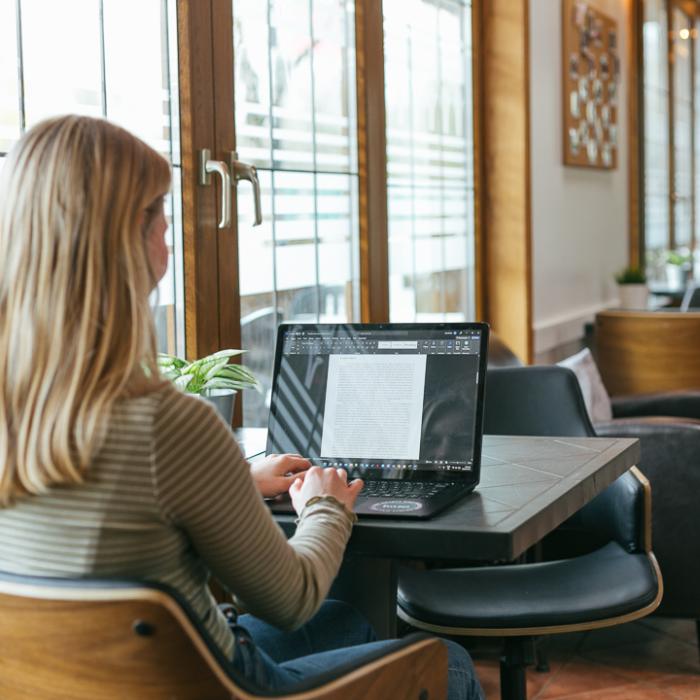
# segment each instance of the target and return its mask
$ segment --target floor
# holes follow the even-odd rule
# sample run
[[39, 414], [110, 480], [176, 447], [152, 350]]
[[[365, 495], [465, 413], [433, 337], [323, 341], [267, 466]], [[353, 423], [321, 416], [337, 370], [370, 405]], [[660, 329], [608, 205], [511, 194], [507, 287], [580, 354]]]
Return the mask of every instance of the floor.
[[[696, 640], [696, 628], [693, 620], [672, 620], [653, 617], [614, 628], [568, 635], [562, 635], [550, 638], [548, 654], [550, 669], [549, 673], [539, 673], [530, 668], [527, 675], [528, 700], [700, 700], [700, 656]], [[488, 700], [500, 700], [498, 660], [494, 650], [477, 647], [472, 652], [477, 670]]]

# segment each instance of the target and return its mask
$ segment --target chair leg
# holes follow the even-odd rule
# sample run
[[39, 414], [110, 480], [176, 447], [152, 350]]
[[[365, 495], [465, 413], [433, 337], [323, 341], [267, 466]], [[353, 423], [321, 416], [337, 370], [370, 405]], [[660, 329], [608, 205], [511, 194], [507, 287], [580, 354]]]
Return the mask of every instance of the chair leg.
[[527, 700], [526, 673], [526, 666], [532, 662], [532, 638], [505, 638], [504, 649], [500, 661], [501, 700]]
[[548, 662], [548, 657], [547, 652], [549, 644], [549, 637], [543, 637], [535, 641], [535, 670], [539, 673], [548, 673], [550, 670], [550, 666]]

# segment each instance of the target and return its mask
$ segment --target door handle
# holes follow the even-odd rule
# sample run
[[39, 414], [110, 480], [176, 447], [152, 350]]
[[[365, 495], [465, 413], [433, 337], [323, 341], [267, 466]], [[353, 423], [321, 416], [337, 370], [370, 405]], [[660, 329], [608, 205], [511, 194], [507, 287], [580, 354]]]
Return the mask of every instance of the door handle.
[[211, 151], [208, 149], [203, 149], [199, 151], [199, 184], [203, 186], [207, 186], [211, 184], [211, 173], [217, 173], [221, 179], [221, 218], [218, 224], [218, 228], [222, 229], [230, 227], [231, 221], [231, 179], [228, 167], [223, 161], [211, 160]]
[[255, 215], [254, 226], [259, 226], [262, 222], [261, 192], [256, 167], [252, 165], [238, 160], [238, 153], [233, 150], [230, 154], [230, 170], [233, 176], [234, 184], [241, 180], [247, 180], [251, 183], [253, 190]]

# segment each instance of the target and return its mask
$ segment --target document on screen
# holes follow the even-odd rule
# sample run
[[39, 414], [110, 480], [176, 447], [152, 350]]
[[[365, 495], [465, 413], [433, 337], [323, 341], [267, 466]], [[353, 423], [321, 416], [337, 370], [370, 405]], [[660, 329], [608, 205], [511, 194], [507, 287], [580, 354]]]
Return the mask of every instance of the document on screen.
[[344, 457], [378, 459], [404, 459], [419, 459], [423, 402], [427, 354], [387, 355], [354, 355], [330, 354], [321, 449], [321, 458]]

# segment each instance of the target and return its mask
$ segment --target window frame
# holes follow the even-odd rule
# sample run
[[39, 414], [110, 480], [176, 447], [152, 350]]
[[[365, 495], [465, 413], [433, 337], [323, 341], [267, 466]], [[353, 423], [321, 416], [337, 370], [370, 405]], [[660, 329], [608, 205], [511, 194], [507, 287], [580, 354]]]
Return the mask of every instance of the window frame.
[[[668, 250], [676, 249], [676, 176], [675, 150], [676, 138], [675, 109], [676, 86], [673, 43], [676, 39], [673, 30], [673, 10], [682, 12], [691, 26], [690, 52], [691, 96], [691, 192], [690, 239], [689, 248], [692, 254], [700, 243], [696, 229], [700, 204], [696, 197], [699, 176], [695, 152], [696, 138], [694, 126], [698, 119], [698, 97], [695, 93], [698, 69], [697, 58], [700, 24], [700, 8], [684, 0], [664, 0], [668, 41], [668, 48], [665, 66], [668, 84], [667, 112], [668, 116], [668, 146], [669, 150], [667, 180], [669, 193], [668, 197], [669, 213], [666, 235], [666, 246]], [[631, 48], [632, 64], [634, 71], [633, 91], [634, 101], [630, 103], [631, 154], [630, 173], [630, 261], [644, 268], [647, 252], [645, 205], [646, 162], [645, 143], [647, 117], [644, 112], [644, 72], [645, 60], [643, 34], [644, 20], [644, 5], [635, 3], [633, 7], [632, 26], [634, 43]]]

